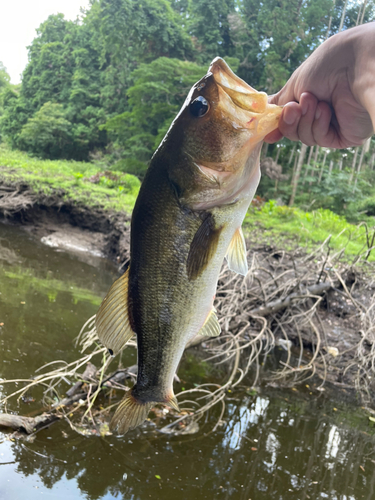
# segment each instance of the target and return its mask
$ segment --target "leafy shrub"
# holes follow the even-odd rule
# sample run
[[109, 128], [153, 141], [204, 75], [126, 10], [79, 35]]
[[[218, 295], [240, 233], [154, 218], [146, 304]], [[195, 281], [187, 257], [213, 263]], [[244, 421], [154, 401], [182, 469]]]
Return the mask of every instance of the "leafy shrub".
[[72, 145], [71, 129], [72, 125], [65, 117], [63, 106], [57, 103], [47, 102], [27, 122], [22, 128], [19, 138], [19, 143], [22, 148], [33, 153], [43, 158], [65, 158], [69, 156], [69, 151]]
[[117, 171], [125, 172], [131, 174], [135, 175], [141, 179], [143, 178], [146, 172], [148, 166], [147, 163], [138, 160], [134, 158], [124, 158], [113, 165], [113, 168]]

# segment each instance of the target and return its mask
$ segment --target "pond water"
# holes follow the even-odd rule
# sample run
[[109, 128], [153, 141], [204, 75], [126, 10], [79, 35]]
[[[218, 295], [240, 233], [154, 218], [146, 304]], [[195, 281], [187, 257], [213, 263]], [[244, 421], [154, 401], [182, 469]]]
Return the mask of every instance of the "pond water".
[[[216, 432], [211, 431], [220, 409], [211, 412], [196, 434], [173, 437], [158, 432], [157, 427], [149, 425], [128, 433], [125, 437], [85, 437], [74, 432], [64, 420], [38, 433], [34, 441], [9, 440], [9, 434], [0, 432], [0, 500], [7, 500], [51, 498], [56, 499], [117, 499], [134, 500], [151, 498], [178, 499], [302, 500], [307, 499], [358, 500], [375, 498], [375, 440], [373, 427], [363, 410], [353, 402], [345, 401], [344, 394], [317, 390], [311, 382], [296, 390], [261, 387], [255, 392], [244, 387], [228, 395], [223, 423]], [[102, 298], [117, 275], [116, 268], [106, 260], [86, 255], [73, 255], [48, 248], [17, 228], [0, 224], [0, 379], [28, 378], [43, 364], [59, 358], [69, 362], [80, 356], [73, 342], [84, 321], [95, 313]], [[6, 409], [26, 416], [39, 408], [39, 403], [10, 400]], [[189, 356], [185, 356], [179, 373], [186, 380], [199, 378], [199, 370]], [[0, 397], [9, 393], [11, 387], [0, 383]]]

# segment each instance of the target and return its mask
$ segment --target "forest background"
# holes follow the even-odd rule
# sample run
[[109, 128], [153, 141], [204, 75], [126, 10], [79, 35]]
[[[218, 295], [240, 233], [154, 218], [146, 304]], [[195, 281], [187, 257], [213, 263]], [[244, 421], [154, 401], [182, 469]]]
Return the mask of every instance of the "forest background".
[[[50, 16], [38, 29], [35, 38], [29, 47], [28, 63], [23, 73], [21, 85], [12, 85], [5, 68], [0, 62], [0, 140], [12, 149], [22, 150], [35, 157], [45, 159], [63, 159], [92, 162], [103, 171], [132, 173], [142, 180], [150, 158], [182, 104], [191, 86], [206, 73], [209, 64], [215, 56], [224, 57], [234, 71], [253, 87], [271, 94], [278, 91], [297, 67], [327, 38], [340, 31], [375, 19], [375, 1], [323, 0], [265, 0], [261, 2], [248, 0], [92, 0], [89, 9], [76, 21], [65, 20], [62, 14]], [[277, 144], [264, 147], [262, 168], [264, 175], [257, 195], [265, 200], [279, 200], [267, 204], [268, 216], [278, 204], [299, 205], [303, 210], [328, 209], [354, 222], [375, 217], [375, 140], [373, 136], [362, 147], [339, 150], [305, 146], [284, 139]], [[289, 216], [292, 212], [284, 211], [283, 216]]]

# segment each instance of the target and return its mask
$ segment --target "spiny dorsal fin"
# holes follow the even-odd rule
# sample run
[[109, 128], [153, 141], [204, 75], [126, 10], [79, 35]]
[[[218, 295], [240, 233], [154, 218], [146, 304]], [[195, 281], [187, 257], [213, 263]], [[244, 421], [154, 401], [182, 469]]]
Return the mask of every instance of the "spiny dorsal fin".
[[196, 233], [191, 244], [187, 260], [187, 273], [189, 280], [194, 280], [199, 277], [215, 253], [217, 248], [222, 227], [216, 228], [215, 225], [214, 217], [210, 214], [203, 222]]
[[96, 328], [98, 336], [103, 345], [109, 350], [111, 355], [115, 355], [123, 349], [134, 333], [130, 326], [128, 314], [128, 283], [129, 267], [126, 272], [117, 280], [114, 282], [102, 303], [96, 316]]
[[197, 334], [207, 336], [211, 337], [219, 336], [221, 332], [221, 328], [217, 318], [215, 309], [213, 308], [210, 312], [203, 326]]
[[110, 430], [116, 430], [120, 434], [124, 434], [130, 430], [135, 428], [144, 422], [147, 417], [149, 411], [155, 403], [149, 402], [143, 403], [133, 397], [132, 390], [128, 392], [120, 403], [110, 423]]
[[242, 229], [240, 226], [235, 232], [228, 249], [226, 257], [228, 264], [229, 269], [245, 276], [248, 271], [247, 256], [245, 240], [243, 234]]

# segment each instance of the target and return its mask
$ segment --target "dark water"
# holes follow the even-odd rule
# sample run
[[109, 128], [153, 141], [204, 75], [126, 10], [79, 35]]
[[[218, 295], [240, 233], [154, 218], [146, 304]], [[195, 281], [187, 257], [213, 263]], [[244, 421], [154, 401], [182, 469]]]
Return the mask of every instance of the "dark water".
[[[167, 499], [195, 499], [285, 500], [324, 499], [347, 500], [375, 498], [375, 447], [374, 428], [361, 408], [343, 400], [343, 395], [317, 391], [312, 384], [294, 391], [262, 388], [254, 394], [243, 387], [228, 396], [223, 425], [215, 432], [210, 432], [220, 409], [212, 411], [201, 425], [198, 434], [176, 437], [160, 434], [153, 425], [129, 433], [126, 437], [85, 437], [74, 432], [63, 420], [37, 434], [35, 441], [9, 441], [9, 435], [0, 433], [0, 500], [37, 499], [41, 498], [62, 499], [120, 499], [133, 500], [153, 498]], [[96, 258], [82, 258], [50, 249], [32, 240], [24, 233], [12, 227], [0, 226], [0, 324], [0, 378], [28, 378], [41, 365], [55, 359], [71, 361], [79, 357], [73, 341], [83, 322], [93, 314], [116, 274], [116, 269], [106, 261]], [[199, 367], [189, 355], [183, 362], [180, 372], [188, 383], [201, 377]], [[38, 403], [27, 403], [10, 400], [7, 409], [25, 415], [38, 408]], [[10, 387], [0, 383], [0, 397], [9, 393]]]

